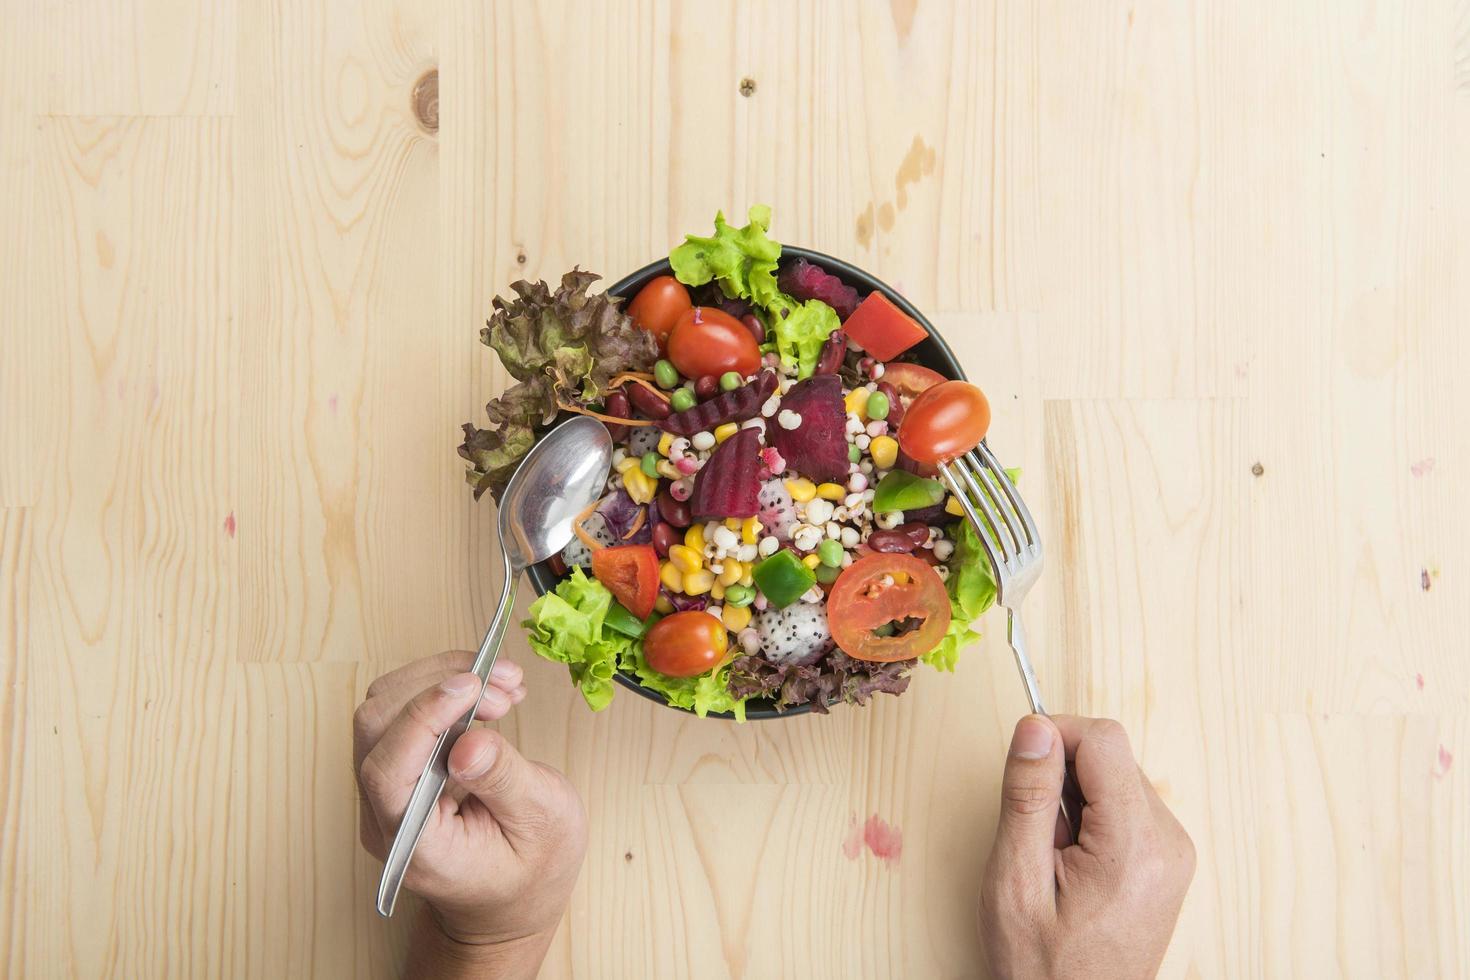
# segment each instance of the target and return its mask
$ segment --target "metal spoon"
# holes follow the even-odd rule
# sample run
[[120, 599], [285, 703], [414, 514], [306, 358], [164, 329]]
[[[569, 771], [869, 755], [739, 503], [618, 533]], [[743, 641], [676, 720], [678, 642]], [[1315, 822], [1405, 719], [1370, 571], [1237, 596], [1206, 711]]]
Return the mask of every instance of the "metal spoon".
[[[606, 426], [591, 417], [577, 416], [557, 426], [533, 446], [510, 480], [500, 502], [498, 527], [503, 559], [504, 583], [496, 612], [480, 646], [472, 671], [480, 677], [482, 695], [512, 614], [516, 587], [524, 569], [559, 552], [573, 538], [572, 518], [602, 493], [612, 461], [612, 442]], [[384, 916], [392, 916], [400, 887], [421, 834], [447, 780], [447, 757], [454, 742], [471, 724], [478, 706], [473, 707], [441, 736], [414, 789], [387, 857], [377, 896], [377, 911]]]

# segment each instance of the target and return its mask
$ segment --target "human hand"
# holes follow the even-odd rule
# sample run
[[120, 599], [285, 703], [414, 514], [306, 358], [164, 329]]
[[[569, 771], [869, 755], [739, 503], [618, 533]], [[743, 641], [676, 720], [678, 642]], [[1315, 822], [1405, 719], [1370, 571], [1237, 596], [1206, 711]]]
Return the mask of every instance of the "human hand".
[[[497, 947], [533, 953], [538, 963], [566, 907], [587, 845], [586, 815], [575, 789], [559, 771], [524, 759], [497, 731], [472, 727], [457, 739], [447, 759], [450, 779], [423, 831], [405, 879], [405, 887], [425, 898], [433, 910], [425, 928], [440, 931], [460, 961]], [[411, 663], [374, 680], [354, 715], [355, 767], [361, 789], [360, 833], [363, 846], [381, 861], [390, 845], [414, 787], [441, 734], [469, 709], [479, 691], [479, 678], [468, 672], [475, 654], [452, 650]], [[499, 720], [525, 697], [521, 667], [502, 659], [495, 667], [475, 716], [482, 720]]]
[[[1195, 866], [1194, 845], [1136, 763], [1125, 730], [1114, 720], [1031, 715], [1018, 722], [1004, 771], [999, 828], [985, 873], [980, 906], [980, 928], [991, 970], [997, 977], [1086, 978], [1101, 980], [1154, 976], [1164, 955]], [[1068, 847], [1066, 825], [1058, 819], [1065, 759], [1072, 759], [1085, 801], [1078, 843]]]

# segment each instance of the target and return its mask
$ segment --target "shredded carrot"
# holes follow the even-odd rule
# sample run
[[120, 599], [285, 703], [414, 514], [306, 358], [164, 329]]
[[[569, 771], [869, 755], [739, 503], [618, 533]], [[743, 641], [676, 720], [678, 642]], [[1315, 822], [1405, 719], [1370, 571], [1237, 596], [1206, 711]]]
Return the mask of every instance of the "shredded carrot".
[[611, 387], [615, 387], [623, 380], [638, 384], [647, 389], [667, 404], [670, 400], [668, 394], [659, 388], [649, 379], [641, 375], [632, 373], [624, 373], [614, 378]]
[[621, 418], [607, 415], [573, 404], [558, 400], [556, 405], [563, 410], [592, 417], [610, 424], [620, 424], [635, 427], [656, 425], [657, 423], [651, 420]]
[[597, 509], [602, 501], [598, 500], [590, 504], [575, 516], [572, 520], [572, 527], [576, 535], [587, 547], [592, 552], [600, 549], [604, 546], [589, 534], [583, 526], [584, 521], [590, 517]]
[[636, 517], [634, 521], [627, 532], [622, 537], [624, 541], [630, 538], [644, 525], [646, 518], [646, 507], [639, 509]]
[[632, 380], [646, 382], [652, 382], [656, 379], [652, 373], [646, 372], [636, 372], [630, 371], [620, 373], [611, 379], [608, 384], [609, 389], [619, 387], [625, 380]]

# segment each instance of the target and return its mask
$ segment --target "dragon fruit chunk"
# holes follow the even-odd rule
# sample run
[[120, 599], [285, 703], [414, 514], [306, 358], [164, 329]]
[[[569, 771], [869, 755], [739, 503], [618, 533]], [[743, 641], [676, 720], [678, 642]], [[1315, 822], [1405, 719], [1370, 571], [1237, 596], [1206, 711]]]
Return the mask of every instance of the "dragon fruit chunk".
[[770, 608], [760, 614], [757, 624], [763, 657], [774, 663], [805, 667], [819, 659], [832, 648], [833, 643], [824, 603], [797, 602], [781, 610]]
[[795, 262], [782, 268], [779, 274], [779, 286], [782, 291], [799, 300], [817, 299], [832, 307], [843, 321], [859, 306], [859, 297], [856, 289], [841, 282], [841, 280], [799, 257]]
[[[574, 536], [560, 554], [568, 569], [578, 565], [588, 570], [591, 564], [591, 552], [579, 537]], [[616, 537], [608, 526], [603, 514], [595, 512], [583, 524], [584, 529], [597, 541], [604, 546], [611, 546], [619, 543]]]
[[783, 541], [788, 541], [798, 519], [793, 499], [785, 486], [784, 481], [778, 478], [766, 481], [761, 487], [758, 494], [759, 511], [758, 516], [766, 532]]

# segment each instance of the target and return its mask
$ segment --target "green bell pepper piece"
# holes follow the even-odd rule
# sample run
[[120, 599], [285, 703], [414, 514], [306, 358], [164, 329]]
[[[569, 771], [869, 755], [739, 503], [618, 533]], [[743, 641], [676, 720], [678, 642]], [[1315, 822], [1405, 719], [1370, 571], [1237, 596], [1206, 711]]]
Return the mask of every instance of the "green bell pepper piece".
[[875, 513], [898, 511], [920, 510], [942, 502], [947, 491], [940, 480], [922, 478], [904, 470], [894, 469], [884, 476], [877, 485], [871, 507]]
[[653, 613], [645, 620], [640, 620], [632, 613], [616, 601], [612, 601], [604, 618], [604, 626], [633, 639], [641, 639], [650, 627], [661, 618], [657, 613]]
[[783, 549], [758, 563], [753, 570], [754, 582], [773, 607], [783, 608], [797, 601], [816, 581], [815, 573], [804, 565], [791, 550]]

